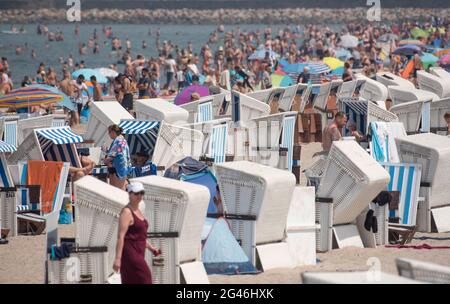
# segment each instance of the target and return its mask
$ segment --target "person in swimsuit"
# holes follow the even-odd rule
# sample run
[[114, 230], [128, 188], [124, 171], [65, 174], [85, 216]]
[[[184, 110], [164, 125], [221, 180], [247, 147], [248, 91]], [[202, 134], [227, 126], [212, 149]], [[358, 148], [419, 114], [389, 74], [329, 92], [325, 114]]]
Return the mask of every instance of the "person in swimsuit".
[[150, 269], [145, 260], [145, 249], [150, 250], [154, 256], [159, 256], [162, 252], [150, 244], [147, 240], [148, 222], [140, 210], [139, 206], [143, 198], [144, 192], [144, 186], [140, 183], [136, 182], [128, 185], [126, 190], [129, 194], [129, 204], [122, 209], [119, 220], [118, 238], [116, 248], [116, 255], [113, 266], [115, 272], [120, 272], [122, 284], [152, 284], [152, 277]]

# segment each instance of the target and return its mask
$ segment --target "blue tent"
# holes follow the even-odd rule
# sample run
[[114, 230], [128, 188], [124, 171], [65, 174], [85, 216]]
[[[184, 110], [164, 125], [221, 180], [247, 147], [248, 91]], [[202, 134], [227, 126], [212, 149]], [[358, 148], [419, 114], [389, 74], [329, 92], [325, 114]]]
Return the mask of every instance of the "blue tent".
[[202, 237], [204, 241], [202, 252], [202, 261], [208, 275], [217, 274], [226, 274], [230, 275], [241, 274], [253, 274], [258, 272], [245, 253], [233, 235], [227, 222], [224, 218], [212, 219], [207, 217]]
[[167, 170], [164, 176], [168, 178], [176, 179], [204, 186], [208, 188], [210, 193], [210, 200], [207, 213], [210, 214], [217, 214], [218, 212], [217, 207], [214, 203], [214, 198], [217, 193], [217, 181], [215, 177], [207, 165], [201, 162], [190, 157], [187, 157], [177, 162], [174, 166], [173, 166]]

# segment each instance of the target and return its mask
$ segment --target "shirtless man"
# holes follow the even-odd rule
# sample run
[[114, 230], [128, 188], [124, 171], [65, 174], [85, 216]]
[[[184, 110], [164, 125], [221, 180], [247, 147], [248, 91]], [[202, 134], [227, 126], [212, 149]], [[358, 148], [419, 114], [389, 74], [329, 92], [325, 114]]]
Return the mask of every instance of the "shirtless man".
[[74, 88], [72, 84], [72, 80], [71, 75], [68, 71], [65, 71], [64, 74], [64, 78], [59, 84], [59, 86], [60, 90], [68, 96], [70, 97], [73, 96], [74, 92]]
[[95, 76], [91, 76], [90, 79], [90, 80], [93, 85], [93, 100], [96, 101], [102, 101], [102, 91], [101, 87], [99, 83], [97, 83], [97, 80]]
[[323, 139], [322, 144], [323, 150], [324, 152], [328, 152], [331, 148], [332, 144], [333, 141], [337, 141], [341, 139], [342, 138], [341, 129], [345, 126], [347, 122], [347, 118], [345, 113], [341, 112], [337, 112], [339, 113], [336, 113], [334, 121], [325, 128], [323, 132]]

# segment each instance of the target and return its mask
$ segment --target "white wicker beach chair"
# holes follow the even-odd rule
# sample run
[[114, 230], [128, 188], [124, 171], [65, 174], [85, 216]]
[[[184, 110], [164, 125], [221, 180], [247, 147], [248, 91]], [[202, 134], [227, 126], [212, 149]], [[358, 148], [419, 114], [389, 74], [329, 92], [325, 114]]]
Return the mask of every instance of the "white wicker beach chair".
[[232, 119], [235, 122], [240, 122], [243, 124], [254, 118], [257, 118], [266, 115], [270, 114], [270, 107], [266, 104], [244, 94], [243, 94], [234, 91], [231, 93]]
[[107, 247], [77, 247], [70, 251], [70, 257], [59, 260], [47, 260], [48, 283], [51, 284], [106, 284], [108, 276], [111, 271], [111, 266], [108, 262], [108, 256]]
[[[256, 260], [255, 248], [257, 251], [259, 246], [270, 244], [270, 248], [262, 248], [262, 250], [267, 249], [263, 257], [259, 255], [261, 267], [266, 270], [277, 257], [273, 256], [275, 243], [279, 244], [278, 252], [284, 256], [290, 256], [288, 248], [285, 243], [281, 242], [283, 240], [289, 208], [296, 182], [294, 174], [285, 171], [246, 161], [238, 161], [214, 165], [222, 200], [227, 216], [230, 220], [232, 232], [240, 242], [243, 249], [253, 264]], [[283, 259], [285, 261], [277, 261], [287, 267], [291, 267], [295, 263], [289, 258]]]
[[[391, 112], [397, 116], [400, 122], [402, 122], [405, 128], [406, 132], [410, 134], [413, 133], [417, 133], [419, 130], [421, 125], [425, 103], [422, 101], [410, 101], [412, 102], [407, 102], [396, 105], [390, 108], [390, 112]], [[426, 104], [429, 108], [431, 101], [427, 101]]]
[[142, 99], [135, 101], [136, 117], [139, 120], [161, 121], [165, 121], [166, 123], [178, 125], [185, 124], [188, 120], [189, 113], [184, 109], [169, 102], [163, 99]]
[[80, 247], [99, 247], [104, 246], [108, 248], [108, 265], [112, 265], [114, 259], [119, 217], [122, 210], [129, 202], [128, 193], [90, 176], [86, 176], [74, 183], [75, 206], [76, 240]]
[[315, 222], [315, 187], [303, 187], [297, 186], [294, 190], [287, 219], [286, 230], [286, 238], [285, 240], [288, 245], [291, 255], [295, 262], [295, 266], [308, 265], [316, 265], [316, 229], [318, 228]]
[[389, 182], [389, 174], [354, 141], [340, 141], [334, 143], [329, 153], [325, 166], [325, 170], [318, 189], [317, 194], [316, 220], [321, 226], [317, 236], [317, 250], [324, 252], [328, 251], [332, 249], [332, 237], [334, 233], [339, 248], [349, 245], [363, 246], [354, 222], [358, 216], [368, 207], [370, 202], [383, 190], [385, 189]]
[[[298, 111], [299, 113], [303, 113], [308, 102], [312, 91], [312, 86], [305, 84], [298, 84], [295, 100], [299, 105]], [[292, 110], [296, 110], [298, 109], [294, 109]]]
[[18, 133], [17, 135], [18, 129], [18, 124], [19, 116], [12, 116], [8, 115], [1, 118], [3, 127], [3, 141], [7, 143], [16, 147], [18, 146], [18, 137], [17, 139]]
[[435, 284], [450, 284], [450, 267], [447, 267], [431, 263], [419, 261], [411, 259], [401, 258], [396, 258], [396, 265], [400, 276], [414, 280]]
[[0, 229], [9, 229], [12, 236], [17, 235], [16, 226], [15, 213], [17, 204], [16, 200], [17, 194], [17, 190], [8, 165], [5, 157], [4, 153], [8, 151], [11, 152], [15, 150], [13, 146], [0, 141]]
[[[369, 129], [370, 123], [376, 121], [393, 122], [398, 121], [398, 117], [394, 114], [380, 107], [373, 102], [367, 100], [355, 98], [343, 98], [339, 99], [338, 103], [340, 110], [346, 113], [348, 120], [353, 121], [356, 125], [357, 130], [362, 134], [367, 134]], [[348, 135], [348, 130], [346, 127], [344, 130], [344, 135]]]
[[340, 87], [337, 93], [337, 98], [352, 98], [354, 94], [356, 88], [357, 82], [357, 80], [353, 80], [351, 81], [343, 82], [343, 83]]
[[441, 134], [445, 136], [447, 133], [448, 126], [444, 118], [445, 113], [450, 112], [450, 98], [445, 98], [431, 103], [430, 112], [430, 116], [429, 120], [430, 124], [430, 131], [437, 134]]
[[448, 81], [450, 78], [450, 73], [445, 70], [444, 68], [440, 67], [430, 67], [430, 73], [441, 78]]
[[361, 88], [359, 96], [363, 99], [375, 102], [379, 101], [383, 101], [384, 102], [388, 97], [388, 90], [383, 84], [376, 81], [367, 77], [363, 76], [359, 74], [358, 76], [357, 74], [358, 80], [364, 80], [364, 83]]
[[432, 228], [432, 218], [438, 232], [443, 232], [450, 231], [450, 191], [448, 185], [450, 166], [450, 138], [430, 133], [409, 136], [396, 139], [397, 147], [401, 161], [405, 163], [413, 163], [422, 165], [421, 185], [420, 196], [426, 198], [419, 205], [417, 220], [418, 230], [425, 232], [431, 232]]
[[18, 145], [20, 145], [28, 135], [32, 133], [34, 129], [44, 128], [48, 128], [52, 127], [53, 119], [54, 119], [53, 115], [48, 115], [44, 116], [41, 116], [25, 119], [18, 120], [17, 124], [18, 130], [17, 136]]
[[146, 254], [146, 259], [153, 272], [154, 281], [157, 283], [169, 284], [180, 283], [180, 264], [198, 262], [201, 249], [201, 234], [206, 216], [208, 206], [210, 198], [209, 190], [205, 187], [194, 184], [157, 176], [147, 176], [147, 177], [132, 179], [133, 182], [140, 182], [144, 185], [145, 191], [144, 201], [145, 203], [145, 216], [149, 223], [149, 237], [151, 242], [156, 246], [161, 246], [162, 256], [164, 259], [164, 264], [159, 267], [154, 258], [150, 253]]
[[429, 73], [425, 71], [417, 71], [417, 77], [420, 89], [423, 90], [428, 91], [435, 94], [441, 98], [446, 98], [450, 97], [450, 84], [446, 80], [434, 75]]
[[440, 97], [434, 93], [427, 91], [400, 86], [389, 86], [388, 89], [394, 106], [402, 103], [414, 101], [420, 101], [424, 102], [429, 101], [436, 101], [440, 99]]
[[390, 86], [400, 86], [412, 89], [416, 89], [413, 83], [401, 77], [389, 72], [380, 72], [376, 74], [376, 81], [380, 82], [381, 83], [387, 87]]
[[231, 109], [228, 104], [226, 100], [226, 93], [222, 93], [213, 95], [200, 98], [200, 100], [194, 101], [181, 105], [180, 107], [189, 112], [189, 116], [186, 122], [191, 123], [204, 122], [209, 120], [213, 120], [221, 118], [231, 114]]
[[117, 124], [122, 120], [131, 120], [135, 118], [120, 104], [116, 101], [102, 101], [100, 102], [93, 102], [90, 107], [90, 114], [86, 132], [83, 136], [85, 141], [93, 141], [95, 146], [110, 145], [112, 141], [108, 135], [108, 131], [107, 130], [110, 125]]
[[286, 169], [291, 172], [293, 164], [293, 149], [295, 124], [297, 117], [297, 112], [282, 112], [284, 113], [274, 114], [253, 119], [248, 123], [249, 135], [249, 160], [265, 165], [281, 169]]

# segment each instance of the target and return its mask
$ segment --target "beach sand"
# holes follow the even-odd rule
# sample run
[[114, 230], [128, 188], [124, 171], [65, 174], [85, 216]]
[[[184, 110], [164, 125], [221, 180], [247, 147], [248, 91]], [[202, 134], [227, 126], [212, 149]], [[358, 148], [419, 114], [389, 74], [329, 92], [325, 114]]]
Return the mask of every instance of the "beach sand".
[[[365, 249], [348, 247], [322, 254], [317, 254], [318, 263], [314, 266], [306, 266], [293, 269], [275, 269], [256, 275], [224, 276], [210, 276], [210, 283], [221, 284], [233, 283], [242, 284], [297, 284], [301, 282], [301, 273], [305, 271], [360, 271], [369, 269], [367, 263], [369, 258], [374, 257], [380, 259], [381, 271], [396, 274], [395, 259], [401, 257], [410, 258], [450, 266], [450, 249], [423, 250], [409, 249], [396, 249], [381, 247], [374, 249]], [[9, 244], [0, 246], [0, 283], [44, 283], [45, 235], [38, 236], [21, 236], [9, 238]], [[411, 244], [428, 244], [434, 246], [450, 246], [450, 233], [428, 234], [418, 233]], [[312, 154], [320, 150], [320, 144], [306, 144], [302, 150], [302, 164], [304, 168], [310, 164]], [[71, 225], [60, 225], [59, 237], [75, 237], [75, 224]], [[302, 184], [305, 181], [303, 177]]]

